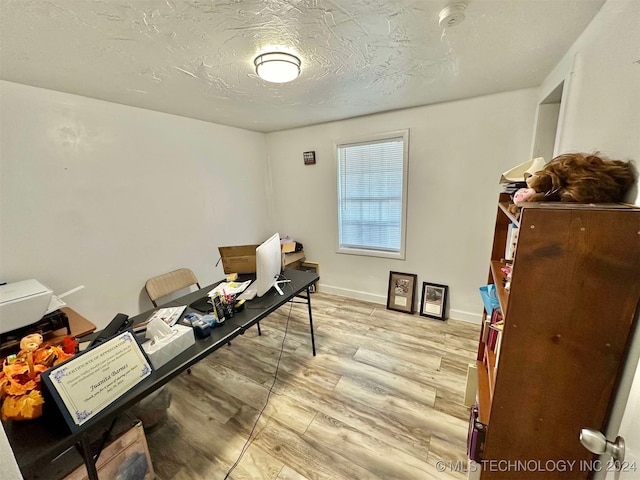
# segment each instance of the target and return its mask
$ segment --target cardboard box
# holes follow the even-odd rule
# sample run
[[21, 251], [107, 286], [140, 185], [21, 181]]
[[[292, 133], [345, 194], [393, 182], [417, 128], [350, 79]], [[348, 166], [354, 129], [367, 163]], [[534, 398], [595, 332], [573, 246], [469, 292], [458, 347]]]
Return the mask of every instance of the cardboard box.
[[[260, 245], [242, 245], [240, 246], [233, 246], [219, 247], [219, 252], [222, 259], [224, 274], [236, 273], [241, 274], [252, 273], [256, 273], [256, 248]], [[304, 258], [304, 251], [295, 252], [295, 242], [291, 242], [293, 249], [289, 251], [284, 251], [284, 245], [281, 244], [283, 255], [283, 267], [288, 268], [297, 269]]]
[[300, 252], [284, 253], [284, 268], [298, 270], [304, 261], [305, 257], [304, 251], [298, 251]]
[[[319, 264], [315, 262], [311, 262], [303, 261], [299, 269], [305, 271], [310, 271], [319, 274]], [[314, 293], [318, 291], [319, 291], [319, 289], [318, 282], [315, 282], [310, 288], [310, 293]]]
[[240, 246], [233, 246], [219, 247], [219, 252], [222, 260], [224, 272], [225, 274], [234, 273], [256, 273], [256, 249], [259, 245], [242, 245]]
[[288, 253], [295, 252], [296, 246], [296, 242], [294, 241], [281, 241], [281, 248], [283, 253]]
[[[119, 478], [132, 478], [148, 480], [155, 478], [154, 472], [142, 424], [138, 424], [104, 448], [96, 464], [99, 480], [113, 480]], [[87, 468], [83, 465], [64, 479], [66, 480], [88, 480]]]

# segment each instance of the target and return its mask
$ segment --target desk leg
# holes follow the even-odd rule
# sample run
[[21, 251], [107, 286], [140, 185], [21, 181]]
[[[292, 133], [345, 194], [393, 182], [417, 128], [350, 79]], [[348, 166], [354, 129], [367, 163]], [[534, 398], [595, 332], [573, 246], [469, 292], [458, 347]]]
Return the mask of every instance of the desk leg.
[[312, 347], [313, 356], [316, 356], [315, 341], [314, 337], [313, 322], [312, 316], [311, 299], [311, 294], [309, 285], [306, 289], [307, 296], [307, 300], [309, 316], [310, 327]]
[[80, 446], [86, 467], [89, 480], [98, 480], [98, 475], [94, 458], [93, 459], [92, 449], [87, 435], [83, 435], [81, 439]]

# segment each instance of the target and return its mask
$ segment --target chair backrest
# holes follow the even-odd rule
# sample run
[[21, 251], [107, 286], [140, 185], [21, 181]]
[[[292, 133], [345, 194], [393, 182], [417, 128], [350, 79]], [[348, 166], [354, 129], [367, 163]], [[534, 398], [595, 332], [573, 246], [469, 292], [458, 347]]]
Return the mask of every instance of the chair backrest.
[[151, 278], [145, 284], [145, 289], [154, 306], [157, 306], [156, 300], [160, 298], [187, 287], [194, 285], [200, 288], [198, 281], [194, 273], [190, 269], [182, 268], [174, 271]]

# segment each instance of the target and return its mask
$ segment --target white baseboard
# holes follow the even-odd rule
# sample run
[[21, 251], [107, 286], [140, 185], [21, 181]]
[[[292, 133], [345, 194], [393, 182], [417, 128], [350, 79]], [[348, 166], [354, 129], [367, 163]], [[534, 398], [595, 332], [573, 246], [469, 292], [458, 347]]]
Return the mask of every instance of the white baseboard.
[[460, 310], [455, 310], [451, 309], [449, 312], [449, 318], [467, 322], [480, 325], [482, 322], [482, 315], [480, 314], [473, 313]]
[[386, 297], [380, 295], [376, 295], [365, 292], [348, 289], [321, 284], [320, 283], [319, 288], [320, 292], [366, 301], [387, 306], [386, 305]]
[[[386, 306], [386, 296], [371, 294], [370, 293], [321, 284], [319, 286], [319, 291], [325, 293], [361, 300], [370, 302]], [[449, 318], [450, 318], [475, 324], [481, 324], [483, 315], [464, 311], [451, 309], [449, 312]]]

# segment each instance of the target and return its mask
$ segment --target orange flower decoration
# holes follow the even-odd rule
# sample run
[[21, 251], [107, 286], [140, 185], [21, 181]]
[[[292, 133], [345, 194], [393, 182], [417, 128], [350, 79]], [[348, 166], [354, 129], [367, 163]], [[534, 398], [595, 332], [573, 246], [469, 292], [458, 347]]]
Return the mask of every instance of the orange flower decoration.
[[12, 419], [13, 420], [27, 420], [37, 418], [41, 416], [44, 402], [44, 400], [40, 392], [36, 390], [33, 390], [26, 395], [16, 396], [8, 396], [4, 401], [0, 413], [2, 420]]
[[27, 420], [41, 417], [44, 401], [41, 392], [41, 374], [53, 366], [73, 357], [77, 343], [68, 336], [63, 341], [63, 347], [55, 345], [42, 345], [42, 336], [38, 334], [32, 334], [23, 338], [20, 344], [22, 350], [10, 362], [5, 359], [0, 374], [0, 399], [2, 403], [0, 414], [1, 420]]
[[33, 366], [37, 376], [32, 380], [29, 375], [29, 367], [26, 363], [18, 362], [11, 365], [5, 363], [3, 366], [3, 373], [5, 377], [5, 382], [3, 390], [7, 395], [23, 395], [39, 387], [40, 383], [40, 374], [48, 369], [48, 366], [37, 364]]

